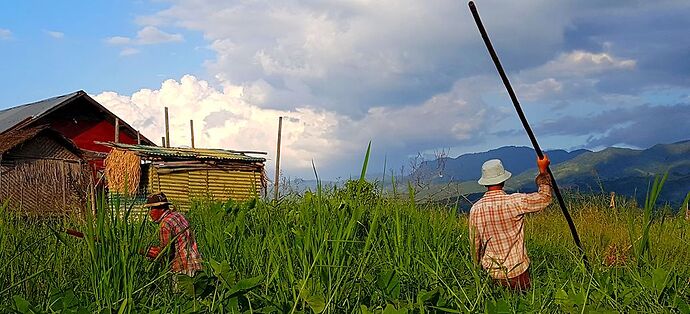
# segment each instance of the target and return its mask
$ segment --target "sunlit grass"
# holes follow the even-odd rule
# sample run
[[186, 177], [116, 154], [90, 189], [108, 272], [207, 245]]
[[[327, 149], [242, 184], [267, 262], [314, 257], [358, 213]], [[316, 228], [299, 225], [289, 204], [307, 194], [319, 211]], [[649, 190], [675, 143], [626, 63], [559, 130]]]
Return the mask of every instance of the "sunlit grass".
[[[232, 202], [197, 201], [186, 215], [190, 219], [205, 262], [205, 273], [182, 283], [184, 292], [176, 294], [171, 290], [168, 271], [163, 263], [147, 261], [138, 251], [156, 242], [156, 225], [137, 218], [128, 219], [128, 206], [98, 202], [96, 215], [52, 221], [16, 216], [10, 210], [0, 210], [0, 311], [33, 312], [155, 312], [159, 313], [182, 312], [322, 312], [341, 313], [383, 311], [438, 312], [581, 312], [585, 311], [644, 312], [688, 311], [690, 267], [689, 225], [681, 214], [673, 214], [669, 208], [647, 205], [645, 210], [632, 201], [620, 199], [616, 209], [608, 208], [608, 195], [567, 194], [567, 201], [593, 269], [588, 273], [581, 261], [560, 210], [553, 205], [542, 212], [528, 216], [526, 225], [527, 245], [532, 262], [533, 289], [523, 295], [492, 285], [484, 273], [472, 263], [467, 235], [467, 217], [450, 208], [432, 204], [419, 204], [391, 195], [384, 195], [372, 184], [357, 179], [339, 188], [323, 189], [285, 197], [277, 203], [257, 200], [242, 203]], [[85, 231], [85, 239], [72, 238], [58, 231], [68, 227]]]

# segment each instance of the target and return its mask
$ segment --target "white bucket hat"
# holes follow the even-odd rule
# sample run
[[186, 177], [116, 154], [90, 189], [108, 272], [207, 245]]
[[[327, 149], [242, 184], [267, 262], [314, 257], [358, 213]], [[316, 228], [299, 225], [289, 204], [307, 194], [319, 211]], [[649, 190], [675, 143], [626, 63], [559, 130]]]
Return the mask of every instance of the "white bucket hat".
[[506, 181], [510, 178], [512, 174], [504, 169], [502, 162], [498, 159], [492, 159], [485, 162], [482, 167], [482, 177], [478, 181], [479, 184], [485, 186], [496, 185]]

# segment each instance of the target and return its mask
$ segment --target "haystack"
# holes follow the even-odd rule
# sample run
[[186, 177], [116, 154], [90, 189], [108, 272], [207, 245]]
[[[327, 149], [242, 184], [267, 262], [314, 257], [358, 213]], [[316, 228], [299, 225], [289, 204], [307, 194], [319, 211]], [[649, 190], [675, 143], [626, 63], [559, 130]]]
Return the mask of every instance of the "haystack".
[[141, 177], [141, 158], [131, 151], [118, 149], [113, 149], [105, 160], [105, 175], [108, 183], [109, 191], [123, 195], [136, 195], [138, 190]]

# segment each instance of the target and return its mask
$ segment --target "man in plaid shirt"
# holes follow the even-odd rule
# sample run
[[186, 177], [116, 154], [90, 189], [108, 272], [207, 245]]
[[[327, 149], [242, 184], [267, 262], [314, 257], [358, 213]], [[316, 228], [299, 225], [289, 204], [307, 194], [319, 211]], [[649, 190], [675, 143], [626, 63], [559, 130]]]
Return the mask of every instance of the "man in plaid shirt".
[[529, 271], [529, 261], [524, 242], [524, 214], [543, 210], [551, 201], [551, 181], [546, 169], [551, 161], [545, 156], [537, 161], [540, 172], [536, 179], [538, 192], [526, 194], [522, 193], [506, 194], [503, 189], [506, 180], [511, 177], [511, 173], [505, 170], [500, 160], [496, 159], [486, 161], [482, 167], [482, 176], [478, 183], [487, 187], [487, 191], [482, 198], [473, 205], [470, 211], [469, 222], [470, 238], [474, 247], [475, 259], [489, 274], [496, 283], [517, 290], [528, 290], [531, 285]]
[[181, 213], [174, 211], [170, 211], [169, 207], [170, 203], [162, 192], [148, 197], [147, 202], [144, 206], [152, 208], [149, 213], [152, 220], [160, 225], [160, 246], [153, 246], [148, 249], [147, 256], [151, 258], [156, 258], [162, 252], [168, 251], [168, 261], [172, 272], [178, 274], [183, 274], [192, 277], [202, 269], [202, 260], [192, 231], [190, 227], [189, 223]]

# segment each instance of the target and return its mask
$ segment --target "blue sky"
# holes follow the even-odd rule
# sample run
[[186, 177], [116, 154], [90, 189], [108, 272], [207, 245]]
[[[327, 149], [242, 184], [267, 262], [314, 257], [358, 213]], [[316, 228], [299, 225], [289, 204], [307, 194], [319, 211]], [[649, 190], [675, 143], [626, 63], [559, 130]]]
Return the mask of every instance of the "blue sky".
[[[312, 159], [325, 179], [355, 175], [368, 141], [373, 141], [373, 165], [385, 162], [398, 170], [412, 156], [449, 147], [451, 156], [505, 146], [529, 144], [472, 21], [466, 3], [455, 1], [258, 1], [172, 0], [164, 1], [1, 1], [0, 7], [0, 109], [82, 89], [154, 140], [162, 135], [161, 111], [170, 106], [173, 128], [172, 145], [187, 145], [189, 119], [195, 120], [198, 143], [204, 146], [268, 151], [273, 159], [278, 115], [284, 117], [284, 169], [287, 176], [311, 176]], [[619, 146], [645, 148], [655, 144], [690, 139], [690, 18], [690, 4], [686, 1], [528, 1], [514, 2], [479, 0], [477, 6], [526, 113], [543, 147], [568, 149]]]

